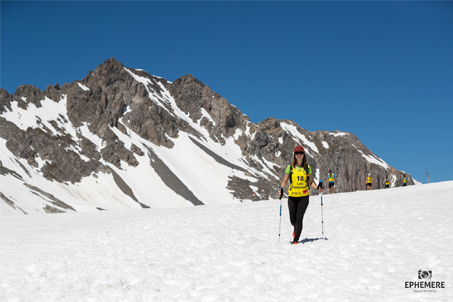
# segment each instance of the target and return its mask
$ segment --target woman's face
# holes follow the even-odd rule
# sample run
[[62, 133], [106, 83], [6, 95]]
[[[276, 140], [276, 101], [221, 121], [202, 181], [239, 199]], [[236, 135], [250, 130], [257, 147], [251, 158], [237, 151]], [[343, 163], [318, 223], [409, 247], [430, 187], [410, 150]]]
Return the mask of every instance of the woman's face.
[[298, 160], [302, 160], [304, 155], [304, 152], [295, 152], [295, 158]]

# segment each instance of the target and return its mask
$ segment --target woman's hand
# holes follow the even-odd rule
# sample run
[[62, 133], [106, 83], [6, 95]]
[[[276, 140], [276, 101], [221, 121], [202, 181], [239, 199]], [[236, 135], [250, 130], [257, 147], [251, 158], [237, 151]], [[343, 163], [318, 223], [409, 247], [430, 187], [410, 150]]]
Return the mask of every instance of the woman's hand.
[[287, 174], [285, 174], [279, 190], [279, 197], [281, 198], [283, 194], [284, 188], [285, 188], [289, 178], [289, 175]]
[[283, 193], [283, 187], [280, 187], [280, 189], [278, 193], [279, 194], [279, 198], [282, 197]]

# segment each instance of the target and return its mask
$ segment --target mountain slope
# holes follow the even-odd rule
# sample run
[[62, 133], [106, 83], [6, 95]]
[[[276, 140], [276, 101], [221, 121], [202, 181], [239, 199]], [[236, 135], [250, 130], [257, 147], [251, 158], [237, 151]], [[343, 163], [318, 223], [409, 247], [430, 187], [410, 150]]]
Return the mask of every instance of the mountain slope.
[[191, 75], [186, 75], [172, 83], [141, 70], [127, 68], [112, 57], [82, 79], [69, 84], [48, 86], [45, 92], [30, 85], [19, 86], [13, 96], [2, 88], [0, 106], [1, 194], [0, 210], [4, 213], [17, 213], [56, 212], [168, 207], [238, 202], [253, 195], [255, 200], [273, 198], [295, 145], [304, 145], [317, 182], [324, 178], [330, 168], [338, 175], [337, 193], [364, 189], [365, 175], [372, 173], [377, 187], [381, 187], [385, 175], [391, 176], [392, 187], [401, 185], [402, 172], [391, 167], [371, 152], [352, 133], [320, 131], [309, 132], [290, 120], [267, 119], [257, 124], [252, 123], [240, 110]]

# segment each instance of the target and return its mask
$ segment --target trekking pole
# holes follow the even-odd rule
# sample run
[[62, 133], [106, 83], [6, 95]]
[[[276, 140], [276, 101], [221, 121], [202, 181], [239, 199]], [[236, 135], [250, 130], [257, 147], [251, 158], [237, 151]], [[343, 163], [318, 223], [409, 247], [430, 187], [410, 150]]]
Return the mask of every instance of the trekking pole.
[[[321, 197], [321, 206], [322, 222], [322, 235], [324, 235], [323, 228], [323, 201], [322, 197], [323, 193], [322, 192], [320, 193]], [[323, 186], [323, 183], [321, 179], [320, 181], [317, 188], [319, 190], [320, 187], [322, 190]]]
[[323, 193], [321, 193], [321, 207], [322, 221], [322, 235], [324, 235], [323, 228], [323, 201], [322, 197]]
[[280, 242], [281, 227], [281, 223], [282, 209], [282, 199], [281, 201], [283, 194], [283, 188], [281, 188], [280, 195], [280, 215], [279, 230], [279, 244]]

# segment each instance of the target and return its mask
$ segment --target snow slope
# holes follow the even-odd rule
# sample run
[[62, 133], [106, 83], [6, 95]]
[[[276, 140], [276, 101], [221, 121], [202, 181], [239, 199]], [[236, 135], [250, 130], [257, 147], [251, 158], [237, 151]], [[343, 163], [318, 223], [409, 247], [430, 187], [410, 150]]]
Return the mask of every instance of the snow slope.
[[[321, 209], [319, 196], [312, 197], [304, 220], [303, 243], [295, 246], [289, 245], [292, 229], [289, 223], [286, 200], [283, 200], [282, 241], [278, 243], [279, 210], [280, 202], [276, 200], [253, 203], [221, 204], [196, 207], [38, 215], [9, 216], [1, 218], [0, 248], [0, 301], [449, 301], [453, 301], [453, 215], [453, 181], [400, 188], [328, 195], [323, 196], [324, 237], [321, 233]], [[445, 287], [429, 291], [405, 287], [406, 282], [418, 282], [419, 269], [432, 271], [432, 278], [428, 281], [444, 282]]]

